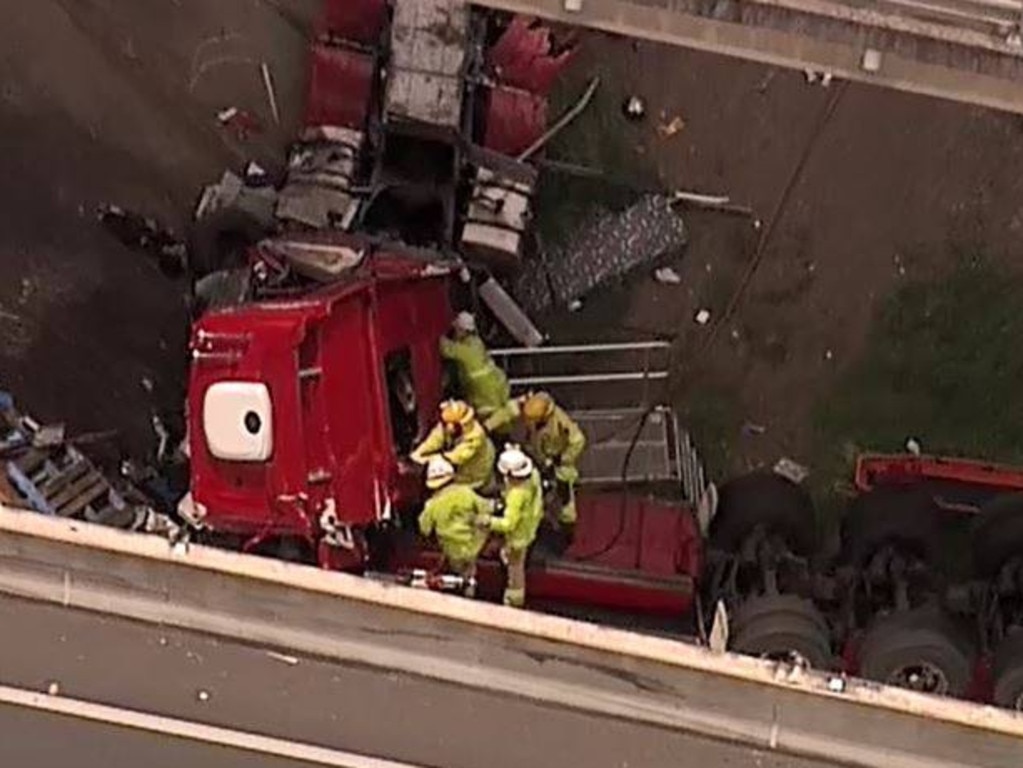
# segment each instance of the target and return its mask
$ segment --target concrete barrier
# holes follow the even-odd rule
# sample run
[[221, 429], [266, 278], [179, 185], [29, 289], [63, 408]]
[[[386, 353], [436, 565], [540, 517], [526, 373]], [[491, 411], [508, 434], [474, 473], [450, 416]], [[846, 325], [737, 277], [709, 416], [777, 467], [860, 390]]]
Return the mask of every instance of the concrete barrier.
[[399, 671], [612, 717], [680, 729], [711, 737], [847, 765], [901, 768], [948, 766], [1009, 767], [1023, 765], [1023, 718], [995, 708], [929, 697], [852, 680], [839, 687], [837, 679], [731, 654], [717, 654], [680, 642], [374, 582], [303, 566], [194, 546], [177, 554], [165, 540], [12, 510], [0, 510], [0, 592], [231, 637], [339, 660]]

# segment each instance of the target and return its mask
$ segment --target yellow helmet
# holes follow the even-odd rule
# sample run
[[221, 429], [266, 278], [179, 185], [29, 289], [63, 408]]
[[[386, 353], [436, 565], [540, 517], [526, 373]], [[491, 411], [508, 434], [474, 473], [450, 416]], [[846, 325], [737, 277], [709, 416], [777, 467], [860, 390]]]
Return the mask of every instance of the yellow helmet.
[[449, 400], [442, 403], [440, 407], [440, 418], [442, 423], [446, 426], [452, 427], [456, 425], [466, 426], [473, 421], [475, 417], [475, 413], [472, 407], [465, 402], [460, 400]]
[[527, 395], [522, 405], [522, 416], [528, 422], [541, 422], [549, 418], [553, 411], [555, 406], [553, 400], [549, 394], [545, 392], [537, 392]]

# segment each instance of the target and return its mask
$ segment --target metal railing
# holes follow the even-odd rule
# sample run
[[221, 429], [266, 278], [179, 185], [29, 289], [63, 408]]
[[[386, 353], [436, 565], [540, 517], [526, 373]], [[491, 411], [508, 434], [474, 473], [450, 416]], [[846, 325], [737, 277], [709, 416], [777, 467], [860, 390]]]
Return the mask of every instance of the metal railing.
[[624, 481], [633, 483], [677, 481], [687, 501], [696, 504], [706, 491], [705, 470], [689, 434], [680, 428], [674, 410], [665, 404], [671, 373], [671, 344], [663, 340], [494, 349], [492, 357], [507, 372], [514, 395], [538, 388], [546, 388], [586, 431], [590, 443], [580, 465], [580, 483], [603, 484]]

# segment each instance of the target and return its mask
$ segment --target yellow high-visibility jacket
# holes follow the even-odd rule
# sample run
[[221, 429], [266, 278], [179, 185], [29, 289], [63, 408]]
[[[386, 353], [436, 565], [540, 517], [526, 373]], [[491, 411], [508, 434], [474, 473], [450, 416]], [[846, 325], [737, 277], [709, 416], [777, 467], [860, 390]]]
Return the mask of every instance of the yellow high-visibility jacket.
[[418, 519], [420, 533], [427, 537], [435, 534], [445, 556], [449, 560], [464, 563], [475, 561], [486, 542], [489, 533], [477, 527], [477, 519], [490, 514], [494, 508], [494, 502], [478, 494], [469, 486], [451, 483], [435, 492], [426, 503]]
[[437, 424], [420, 445], [416, 447], [412, 454], [412, 459], [423, 464], [431, 455], [440, 454], [455, 467], [456, 473], [454, 482], [479, 488], [489, 483], [493, 476], [495, 457], [495, 450], [493, 444], [480, 423], [474, 419], [457, 438], [451, 438], [445, 430], [442, 424]]
[[527, 481], [509, 485], [504, 492], [504, 510], [502, 516], [490, 518], [490, 530], [504, 537], [506, 547], [515, 550], [525, 550], [533, 543], [544, 514], [543, 491], [539, 472], [535, 469]]
[[444, 337], [440, 338], [440, 352], [443, 357], [455, 363], [465, 400], [473, 407], [480, 416], [486, 417], [505, 404], [510, 396], [510, 388], [506, 375], [494, 362], [480, 337], [474, 333], [459, 340], [454, 340]]

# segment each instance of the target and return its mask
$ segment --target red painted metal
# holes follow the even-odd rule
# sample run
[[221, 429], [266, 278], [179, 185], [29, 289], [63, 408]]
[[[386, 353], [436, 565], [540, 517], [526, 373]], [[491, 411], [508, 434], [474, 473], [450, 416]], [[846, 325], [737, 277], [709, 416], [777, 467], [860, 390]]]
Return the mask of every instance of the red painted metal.
[[548, 115], [548, 103], [545, 97], [535, 95], [522, 91], [498, 86], [489, 90], [487, 97], [487, 106], [484, 125], [483, 145], [488, 149], [510, 156], [518, 155], [540, 137], [546, 131]]
[[373, 45], [378, 41], [386, 21], [387, 0], [326, 0], [323, 12], [317, 30], [320, 35], [348, 40], [365, 45]]
[[965, 459], [905, 454], [863, 454], [857, 458], [854, 477], [856, 489], [866, 492], [879, 485], [909, 484], [925, 481], [943, 481], [1008, 492], [1023, 490], [1023, 469], [1001, 464]]
[[336, 47], [315, 43], [311, 49], [310, 79], [305, 112], [305, 123], [306, 127], [325, 126], [341, 126], [357, 130], [364, 130], [375, 80], [376, 63], [373, 55], [348, 48]]
[[[559, 559], [531, 559], [527, 567], [527, 590], [530, 600], [548, 604], [586, 607], [653, 616], [682, 617], [691, 609], [702, 565], [702, 541], [694, 518], [688, 509], [677, 505], [640, 496], [626, 496], [616, 493], [582, 493], [578, 497], [579, 518], [573, 544]], [[485, 599], [499, 601], [505, 577], [495, 546], [489, 546], [478, 566], [479, 595]], [[426, 548], [406, 553], [396, 569], [416, 567], [437, 570], [443, 565], [437, 550]]]
[[[206, 522], [216, 530], [259, 536], [316, 534], [320, 513], [332, 503], [340, 521], [357, 527], [374, 523], [388, 500], [394, 505], [408, 503], [413, 490], [392, 441], [384, 379], [384, 360], [391, 351], [409, 349], [421, 431], [431, 422], [441, 395], [441, 368], [436, 341], [451, 323], [447, 276], [424, 276], [424, 264], [389, 254], [371, 260], [345, 280], [297, 301], [256, 303], [206, 315], [195, 325], [192, 341], [193, 355], [189, 391], [189, 418], [193, 497], [207, 509]], [[208, 451], [203, 433], [202, 404], [207, 388], [217, 381], [261, 381], [269, 387], [273, 408], [274, 455], [265, 463], [226, 462], [215, 459]]]
[[576, 48], [572, 46], [563, 46], [555, 55], [551, 29], [536, 20], [522, 15], [513, 18], [509, 25], [495, 43], [487, 52], [487, 62], [495, 77], [500, 83], [535, 94], [548, 96], [556, 79], [575, 54]]

